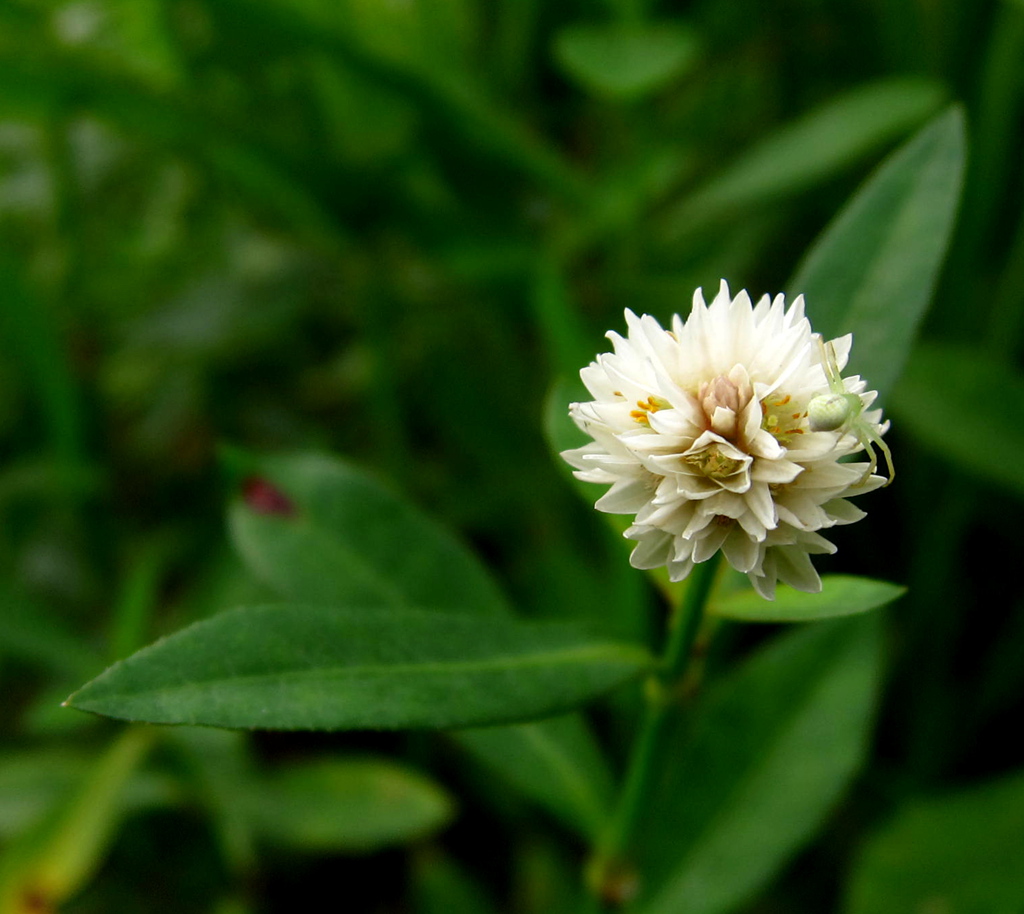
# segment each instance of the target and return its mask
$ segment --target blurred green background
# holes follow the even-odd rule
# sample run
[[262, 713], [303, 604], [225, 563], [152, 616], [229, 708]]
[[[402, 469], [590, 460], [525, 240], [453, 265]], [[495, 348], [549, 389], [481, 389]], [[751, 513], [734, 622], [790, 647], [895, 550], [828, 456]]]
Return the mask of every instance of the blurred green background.
[[[747, 914], [819, 911], [1010, 914], [1023, 912], [1024, 788], [1010, 777], [1024, 762], [1012, 739], [1024, 712], [1024, 598], [1017, 582], [1024, 475], [1024, 169], [1024, 4], [1017, 0], [769, 0], [765, 2], [598, 0], [0, 0], [0, 794], [0, 849], [9, 859], [121, 730], [58, 704], [111, 661], [216, 609], [265, 596], [227, 544], [222, 449], [333, 451], [369, 469], [462, 535], [489, 563], [524, 615], [583, 618], [643, 638], [660, 606], [571, 485], [543, 438], [545, 395], [605, 348], [604, 330], [623, 329], [622, 310], [686, 314], [694, 288], [785, 292], [805, 249], [885, 156], [954, 101], [966, 110], [969, 160], [955, 231], [916, 353], [886, 402], [898, 482], [865, 502], [869, 519], [835, 536], [840, 553], [819, 566], [908, 584], [911, 594], [886, 611], [886, 675], [871, 759], [817, 841], [767, 882]], [[495, 791], [480, 772], [424, 736], [253, 735], [181, 730], [153, 750], [153, 761], [107, 804], [118, 816], [86, 833], [96, 856], [68, 878], [67, 912], [290, 911], [325, 890], [342, 911], [570, 911], [583, 850], [542, 815]], [[423, 832], [377, 842], [302, 833], [328, 777], [364, 778], [364, 771], [307, 772], [261, 802], [223, 799], [239, 768], [296, 764], [353, 752], [402, 757], [449, 789], [412, 784]], [[891, 867], [903, 881], [950, 869], [947, 835], [984, 844], [961, 881], [988, 885], [972, 903], [864, 902]], [[255, 839], [239, 808], [285, 808]], [[615, 758], [623, 742], [613, 712], [597, 720]], [[765, 631], [733, 632], [725, 652], [741, 653]]]

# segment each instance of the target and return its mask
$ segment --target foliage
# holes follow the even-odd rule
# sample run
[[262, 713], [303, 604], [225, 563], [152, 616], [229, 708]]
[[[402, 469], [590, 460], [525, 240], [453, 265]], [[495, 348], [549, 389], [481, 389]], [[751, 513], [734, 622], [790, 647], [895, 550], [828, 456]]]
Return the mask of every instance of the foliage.
[[[593, 912], [581, 872], [611, 825], [643, 703], [659, 698], [646, 673], [681, 587], [631, 569], [617, 529], [552, 454], [576, 443], [565, 410], [577, 374], [627, 307], [665, 319], [726, 277], [735, 291], [804, 293], [815, 330], [856, 334], [853, 368], [881, 390], [898, 477], [825, 565], [825, 594], [756, 601], [734, 575], [718, 575], [638, 834], [639, 877], [621, 872], [627, 911], [720, 914], [842, 910], [852, 914], [999, 914], [1024, 908], [1024, 886], [1012, 864], [1024, 819], [1021, 750], [1007, 738], [1023, 709], [1024, 598], [1004, 568], [1018, 553], [1024, 275], [1024, 192], [1019, 159], [1024, 121], [1024, 8], [1018, 0], [785, 3], [494, 0], [6, 0], [0, 7], [0, 656], [0, 912], [291, 912], [327, 895], [354, 912]], [[133, 719], [233, 725], [241, 731], [115, 723], [75, 707]]]

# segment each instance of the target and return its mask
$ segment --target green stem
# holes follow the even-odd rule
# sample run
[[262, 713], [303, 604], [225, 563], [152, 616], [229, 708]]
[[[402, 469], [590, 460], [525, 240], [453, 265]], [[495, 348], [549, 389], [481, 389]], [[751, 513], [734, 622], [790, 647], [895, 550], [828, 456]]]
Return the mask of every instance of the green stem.
[[658, 668], [649, 681], [647, 691], [647, 703], [640, 732], [634, 744], [625, 780], [614, 815], [591, 863], [587, 878], [595, 894], [608, 906], [618, 906], [629, 900], [637, 888], [637, 875], [627, 856], [642, 815], [650, 796], [668, 729], [690, 661], [718, 564], [718, 555], [693, 570], [678, 612], [671, 621], [664, 652]]

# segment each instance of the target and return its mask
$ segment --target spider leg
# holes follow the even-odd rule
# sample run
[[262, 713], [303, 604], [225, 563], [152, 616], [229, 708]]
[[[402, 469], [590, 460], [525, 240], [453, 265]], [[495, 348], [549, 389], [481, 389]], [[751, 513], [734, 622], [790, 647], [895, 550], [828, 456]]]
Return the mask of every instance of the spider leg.
[[832, 362], [829, 357], [823, 338], [820, 334], [814, 334], [819, 352], [819, 357], [824, 375], [830, 391], [835, 392], [835, 377], [832, 372]]
[[826, 344], [819, 333], [818, 338], [829, 386], [832, 392], [841, 394], [846, 392], [841, 372], [839, 367], [834, 345], [831, 340]]
[[888, 477], [883, 487], [890, 485], [896, 475], [889, 447], [879, 435], [866, 425], [856, 427], [858, 440], [870, 458], [867, 468], [858, 485], [864, 485], [877, 468], [878, 460], [875, 450], [875, 444], [882, 452], [888, 469]]
[[872, 437], [868, 431], [859, 426], [856, 430], [858, 439], [862, 447], [869, 457], [869, 462], [863, 475], [857, 485], [864, 485], [874, 473], [877, 466], [877, 455], [873, 446], [873, 441]]
[[895, 470], [890, 449], [879, 434], [870, 429], [864, 430], [874, 443], [878, 445], [884, 455], [887, 466], [888, 478], [884, 485], [887, 486], [891, 484], [895, 477]]

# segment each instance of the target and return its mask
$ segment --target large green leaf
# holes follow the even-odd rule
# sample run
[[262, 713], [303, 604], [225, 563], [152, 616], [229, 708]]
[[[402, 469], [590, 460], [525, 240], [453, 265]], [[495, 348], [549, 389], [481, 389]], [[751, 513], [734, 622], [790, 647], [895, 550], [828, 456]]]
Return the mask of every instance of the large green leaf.
[[709, 695], [689, 735], [680, 729], [675, 750], [666, 752], [666, 770], [644, 820], [645, 853], [641, 856], [645, 914], [725, 914], [747, 899], [818, 829], [860, 763], [866, 747], [879, 670], [877, 615], [819, 623], [790, 633], [769, 644]]
[[114, 717], [153, 722], [272, 729], [449, 728], [526, 720], [556, 714], [581, 704], [642, 671], [649, 659], [639, 647], [595, 639], [570, 626], [411, 610], [358, 609], [287, 604], [234, 609], [193, 625], [117, 663], [69, 698], [68, 705]]
[[936, 83], [918, 78], [898, 77], [864, 85], [835, 98], [781, 128], [756, 144], [681, 202], [668, 214], [664, 231], [674, 239], [686, 237], [723, 218], [744, 214], [752, 207], [778, 201], [821, 182], [904, 135], [939, 107], [946, 92]]
[[454, 803], [445, 791], [427, 777], [387, 759], [360, 758], [356, 759], [325, 759], [288, 765], [266, 778], [249, 797], [250, 814], [258, 830], [273, 842], [308, 851], [362, 853], [424, 837], [447, 824], [454, 814]]
[[[293, 508], [293, 513], [260, 513], [251, 504], [259, 500], [238, 498], [230, 510], [229, 521], [235, 546], [253, 572], [289, 598], [307, 602], [330, 601], [345, 605], [361, 599], [385, 608], [434, 607], [445, 611], [508, 616], [511, 608], [477, 559], [445, 531], [376, 482], [342, 462], [323, 455], [299, 454], [254, 460], [251, 467]], [[589, 731], [580, 720], [572, 726], [573, 739], [560, 721], [538, 721], [489, 738], [506, 741], [508, 751], [488, 754], [487, 763], [565, 820], [566, 814], [586, 831], [593, 822], [593, 805], [575, 806], [581, 797], [602, 796], [609, 776]], [[588, 780], [588, 787], [565, 791], [565, 777]], [[482, 738], [466, 733], [470, 751], [477, 755]], [[532, 761], [529, 773], [522, 768], [524, 757]]]
[[709, 609], [713, 615], [734, 620], [756, 622], [805, 622], [857, 614], [883, 606], [896, 600], [906, 589], [887, 582], [860, 577], [841, 575], [827, 575], [822, 578], [822, 592], [814, 594], [801, 592], [784, 585], [779, 588], [774, 601], [766, 601], [752, 590], [744, 589], [715, 600]]
[[574, 830], [592, 837], [597, 836], [606, 821], [611, 801], [612, 787], [609, 772], [580, 716], [573, 715], [548, 720], [503, 727], [491, 727], [459, 731], [459, 744], [525, 794], [539, 800]]
[[1018, 775], [945, 797], [911, 801], [898, 811], [893, 819], [868, 841], [852, 874], [844, 913], [849, 914], [891, 914], [895, 912], [947, 912], [951, 914], [1016, 914], [1024, 909], [1024, 870], [1019, 859], [1024, 842], [1024, 776]]
[[938, 456], [977, 476], [1024, 495], [1024, 463], [1016, 456], [1024, 452], [1024, 376], [1013, 366], [986, 356], [982, 350], [947, 344], [926, 344], [915, 351], [908, 364], [907, 371], [894, 392], [891, 407], [901, 426]]
[[868, 380], [870, 387], [884, 394], [899, 376], [931, 298], [951, 234], [962, 185], [965, 151], [963, 111], [954, 106], [929, 124], [890, 157], [859, 190], [811, 248], [788, 287], [793, 294], [804, 293], [813, 327], [827, 338], [854, 332], [851, 368]]
[[[290, 600], [394, 608], [415, 608], [494, 615], [508, 611], [505, 600], [479, 562], [445, 530], [360, 471], [322, 454], [300, 454], [261, 459], [253, 465], [260, 479], [251, 481], [249, 496], [236, 498], [228, 513], [233, 542], [252, 572]], [[278, 509], [253, 496], [253, 485], [268, 483], [281, 498]]]

